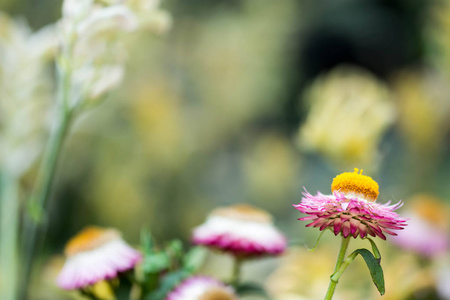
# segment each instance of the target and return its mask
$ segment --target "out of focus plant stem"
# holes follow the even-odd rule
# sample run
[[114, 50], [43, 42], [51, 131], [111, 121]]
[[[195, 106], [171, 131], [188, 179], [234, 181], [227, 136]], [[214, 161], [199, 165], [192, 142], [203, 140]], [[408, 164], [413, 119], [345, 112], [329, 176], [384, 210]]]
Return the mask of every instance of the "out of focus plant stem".
[[19, 206], [18, 191], [18, 180], [15, 176], [4, 170], [0, 175], [1, 184], [0, 187], [0, 210], [1, 214], [0, 237], [0, 254], [1, 278], [0, 299], [16, 299], [17, 295], [17, 277], [18, 262], [17, 257], [18, 249], [17, 245], [18, 227]]
[[21, 291], [20, 299], [25, 300], [27, 288], [29, 284], [38, 231], [42, 223], [45, 216], [45, 211], [50, 194], [58, 161], [65, 138], [70, 128], [71, 122], [74, 116], [74, 107], [69, 106], [70, 100], [71, 76], [72, 72], [69, 63], [72, 52], [71, 45], [64, 49], [57, 62], [58, 72], [58, 96], [56, 116], [44, 154], [32, 193], [28, 203], [28, 214], [25, 218], [23, 237], [24, 252], [23, 263], [23, 273], [21, 277], [20, 291]]
[[235, 287], [236, 287], [240, 284], [241, 276], [241, 271], [242, 267], [243, 259], [239, 257], [235, 257], [234, 259], [233, 266], [233, 271], [231, 281], [231, 285]]

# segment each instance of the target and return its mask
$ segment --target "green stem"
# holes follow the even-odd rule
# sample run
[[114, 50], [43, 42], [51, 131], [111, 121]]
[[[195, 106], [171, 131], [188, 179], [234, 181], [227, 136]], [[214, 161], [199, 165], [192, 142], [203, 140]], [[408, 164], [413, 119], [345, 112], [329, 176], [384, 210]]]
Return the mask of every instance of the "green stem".
[[339, 279], [342, 275], [347, 267], [352, 263], [358, 254], [358, 252], [354, 252], [348, 256], [343, 262], [338, 270], [335, 271], [331, 277], [331, 280], [337, 283]]
[[59, 64], [59, 75], [60, 73], [58, 105], [55, 123], [51, 131], [36, 180], [28, 204], [28, 214], [24, 219], [22, 243], [24, 248], [23, 267], [23, 273], [21, 274], [20, 293], [20, 299], [25, 300], [28, 287], [30, 280], [33, 260], [36, 244], [38, 231], [42, 221], [50, 194], [58, 161], [66, 134], [70, 127], [73, 115], [73, 111], [69, 106], [71, 74], [70, 67]]
[[240, 282], [241, 272], [243, 259], [239, 257], [234, 257], [233, 267], [233, 271], [231, 281], [231, 285], [234, 285], [232, 286], [237, 287]]
[[330, 278], [330, 283], [325, 297], [324, 300], [331, 300], [338, 282], [333, 276], [340, 268], [344, 260], [348, 246], [350, 241], [350, 237], [345, 238], [343, 237], [342, 236], [342, 240], [339, 253], [334, 271], [331, 277]]
[[1, 175], [0, 198], [1, 211], [0, 222], [0, 276], [1, 280], [0, 293], [0, 299], [17, 299], [18, 261], [18, 251], [17, 240], [19, 228], [19, 214], [20, 210], [18, 194], [18, 179], [5, 170]]
[[23, 241], [24, 251], [22, 280], [21, 287], [22, 294], [20, 299], [26, 299], [26, 292], [30, 279], [33, 259], [37, 238], [37, 234], [44, 215], [44, 211], [48, 201], [57, 165], [65, 135], [70, 125], [71, 115], [63, 108], [61, 108], [56, 124], [51, 133], [49, 140], [37, 178], [37, 181], [29, 201], [29, 215], [25, 217]]

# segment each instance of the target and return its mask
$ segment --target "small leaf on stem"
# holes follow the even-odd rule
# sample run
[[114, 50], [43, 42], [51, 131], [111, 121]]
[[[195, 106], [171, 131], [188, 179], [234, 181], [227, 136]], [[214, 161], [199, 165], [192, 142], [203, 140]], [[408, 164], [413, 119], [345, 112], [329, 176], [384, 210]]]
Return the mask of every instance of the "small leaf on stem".
[[380, 264], [381, 259], [381, 255], [378, 249], [378, 248], [375, 243], [371, 238], [367, 238], [371, 244], [374, 256], [378, 261]]
[[322, 236], [326, 230], [323, 230], [318, 237], [313, 247], [313, 248], [307, 250], [313, 252], [316, 248]]
[[372, 280], [380, 293], [380, 295], [384, 295], [385, 291], [384, 277], [382, 268], [379, 261], [369, 250], [365, 249], [358, 249], [354, 251], [354, 253], [359, 254], [363, 257], [370, 272], [372, 279]]

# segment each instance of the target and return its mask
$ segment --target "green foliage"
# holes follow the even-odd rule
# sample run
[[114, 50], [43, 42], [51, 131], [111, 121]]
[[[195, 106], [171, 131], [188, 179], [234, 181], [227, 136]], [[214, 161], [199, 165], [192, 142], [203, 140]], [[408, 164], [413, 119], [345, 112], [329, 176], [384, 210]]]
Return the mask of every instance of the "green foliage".
[[141, 246], [144, 256], [142, 264], [143, 280], [140, 284], [143, 295], [143, 299], [148, 300], [163, 300], [169, 292], [177, 286], [181, 281], [197, 272], [203, 263], [206, 256], [206, 249], [199, 247], [194, 247], [187, 251], [180, 240], [172, 240], [163, 248], [157, 246], [148, 230], [141, 230]]
[[180, 282], [192, 274], [183, 269], [180, 270], [176, 271], [165, 275], [160, 282], [159, 286], [147, 296], [144, 298], [147, 300], [163, 300], [165, 299], [167, 294], [176, 287]]
[[322, 231], [321, 232], [316, 241], [313, 247], [314, 248], [308, 249], [308, 250], [312, 252], [315, 250], [322, 236], [328, 228]]
[[384, 295], [385, 291], [384, 275], [383, 272], [382, 268], [380, 264], [380, 258], [377, 259], [369, 250], [365, 249], [356, 249], [348, 258], [352, 257], [352, 261], [359, 253], [362, 256], [365, 261], [367, 266], [369, 269], [372, 279], [372, 280], [380, 293], [380, 295]]
[[270, 297], [262, 286], [256, 283], [248, 282], [240, 284], [236, 287], [236, 293], [240, 296], [246, 296], [250, 295], [262, 297], [262, 298], [270, 300], [271, 299]]
[[375, 243], [371, 238], [366, 238], [370, 241], [374, 255], [374, 257], [378, 260], [379, 264], [381, 260], [381, 255], [378, 248]]
[[202, 265], [206, 257], [207, 251], [204, 247], [197, 246], [192, 248], [184, 255], [182, 264], [184, 269], [192, 273], [194, 273], [198, 271]]
[[144, 258], [142, 265], [142, 269], [145, 274], [159, 273], [160, 272], [168, 269], [170, 265], [170, 260], [168, 254], [163, 251], [159, 252], [156, 252], [145, 255]]

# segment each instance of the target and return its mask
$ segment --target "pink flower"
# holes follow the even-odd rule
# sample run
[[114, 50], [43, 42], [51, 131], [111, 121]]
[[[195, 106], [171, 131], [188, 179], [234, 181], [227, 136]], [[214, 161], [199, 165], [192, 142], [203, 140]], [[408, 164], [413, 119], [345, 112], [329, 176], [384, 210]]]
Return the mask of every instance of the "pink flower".
[[231, 253], [236, 256], [244, 257], [266, 255], [274, 255], [282, 253], [286, 247], [286, 239], [281, 232], [276, 229], [273, 225], [271, 216], [266, 212], [248, 205], [237, 205], [229, 207], [219, 208], [212, 212], [205, 223], [194, 229], [193, 236], [193, 243], [203, 245]]
[[206, 300], [211, 299], [232, 300], [236, 300], [238, 299], [234, 292], [232, 288], [217, 280], [209, 277], [199, 276], [194, 276], [196, 277], [191, 277], [185, 280], [179, 285], [171, 292], [167, 296], [165, 300]]
[[356, 168], [354, 173], [344, 173], [335, 177], [332, 184], [332, 195], [325, 195], [318, 193], [315, 197], [305, 190], [301, 203], [294, 205], [295, 209], [309, 216], [298, 219], [313, 221], [305, 226], [310, 227], [317, 227], [322, 231], [329, 228], [337, 235], [340, 233], [345, 237], [351, 236], [364, 238], [369, 235], [374, 237], [377, 236], [385, 240], [386, 238], [385, 234], [398, 235], [391, 230], [398, 230], [403, 229], [406, 225], [406, 219], [400, 217], [394, 211], [403, 204], [400, 202], [394, 205], [376, 203], [375, 201], [378, 195], [378, 184], [371, 178], [360, 173]]
[[405, 211], [405, 214], [410, 220], [407, 228], [403, 231], [401, 235], [397, 236], [392, 239], [393, 243], [404, 249], [413, 251], [428, 257], [432, 257], [443, 253], [450, 248], [450, 241], [448, 229], [448, 221], [446, 208], [440, 200], [428, 195], [420, 195], [411, 199], [409, 209]]
[[67, 259], [57, 279], [57, 283], [61, 288], [69, 290], [82, 288], [93, 284], [99, 281], [114, 278], [121, 272], [133, 269], [136, 263], [140, 261], [141, 257], [140, 253], [132, 248], [121, 238], [119, 233], [113, 229], [104, 229], [96, 227], [88, 227], [71, 239], [66, 245], [65, 252]]

